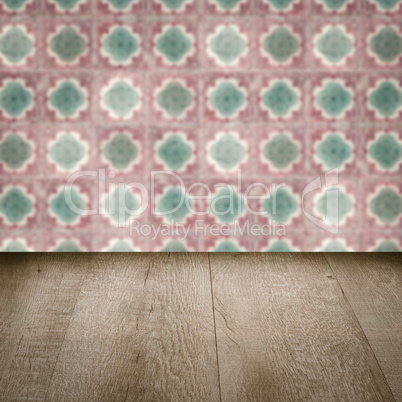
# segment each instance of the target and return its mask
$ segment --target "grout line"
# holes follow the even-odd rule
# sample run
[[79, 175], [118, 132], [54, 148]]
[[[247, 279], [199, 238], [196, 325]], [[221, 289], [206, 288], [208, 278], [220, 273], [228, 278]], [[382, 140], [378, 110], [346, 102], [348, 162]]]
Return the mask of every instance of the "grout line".
[[329, 268], [338, 284], [339, 287], [342, 293], [344, 299], [347, 305], [349, 306], [356, 321], [363, 334], [364, 338], [372, 353], [376, 362], [377, 363], [381, 373], [382, 373], [384, 381], [388, 388], [391, 394], [394, 398], [394, 401], [396, 401], [395, 397], [384, 373], [381, 365], [377, 358], [377, 357], [365, 332], [355, 312], [342, 287], [340, 282], [333, 269], [330, 262], [327, 257], [327, 253], [323, 253], [324, 258]]
[[210, 253], [208, 253], [208, 257], [210, 276], [211, 293], [212, 303], [212, 308], [214, 325], [215, 341], [216, 351], [217, 367], [218, 371], [218, 375], [219, 395], [220, 401], [222, 401], [221, 385], [220, 372], [219, 362], [218, 349], [217, 337], [216, 326], [215, 307], [214, 306], [214, 297], [212, 279], [212, 273], [211, 266]]

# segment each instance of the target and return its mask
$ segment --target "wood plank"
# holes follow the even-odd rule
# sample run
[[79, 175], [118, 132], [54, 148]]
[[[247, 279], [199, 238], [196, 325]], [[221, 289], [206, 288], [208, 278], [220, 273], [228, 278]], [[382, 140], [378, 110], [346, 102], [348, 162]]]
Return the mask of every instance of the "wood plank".
[[0, 400], [44, 400], [46, 395], [67, 328], [71, 318], [86, 271], [90, 256], [31, 254], [4, 254], [0, 256]]
[[82, 289], [55, 371], [47, 397], [49, 401], [63, 400], [80, 401], [167, 401], [180, 400], [213, 401], [219, 399], [219, 388], [208, 256], [200, 254], [98, 254], [91, 268], [89, 276]]
[[361, 326], [377, 358], [396, 400], [402, 402], [402, 271], [402, 259], [400, 254], [362, 254], [349, 255], [343, 254], [328, 254], [327, 259], [347, 298], [354, 311]]
[[372, 351], [353, 312], [344, 297], [336, 279], [331, 275], [328, 264], [323, 256], [315, 254], [239, 254], [232, 255], [210, 254], [211, 265], [222, 398], [223, 401], [280, 401], [307, 400], [390, 401], [394, 399]]

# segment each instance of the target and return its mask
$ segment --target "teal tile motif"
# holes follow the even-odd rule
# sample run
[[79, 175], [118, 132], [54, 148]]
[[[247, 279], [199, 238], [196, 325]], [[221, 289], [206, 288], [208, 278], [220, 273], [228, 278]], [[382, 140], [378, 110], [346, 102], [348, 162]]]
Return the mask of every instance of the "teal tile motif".
[[32, 0], [0, 0], [0, 3], [6, 11], [11, 12], [21, 12], [25, 10], [27, 6], [28, 5], [34, 1]]
[[389, 252], [387, 253], [394, 252], [401, 252], [402, 250], [396, 243], [394, 240], [383, 240], [383, 241], [371, 251], [376, 252]]
[[64, 240], [55, 248], [51, 251], [53, 252], [62, 253], [60, 252], [66, 253], [64, 252], [72, 253], [76, 253], [85, 251], [79, 245], [76, 240]]
[[138, 1], [140, 0], [99, 0], [108, 5], [109, 9], [114, 12], [122, 12], [127, 11], [134, 5], [140, 2]]
[[51, 36], [48, 49], [50, 53], [54, 58], [57, 64], [64, 65], [74, 65], [80, 62], [80, 59], [88, 52], [87, 39], [84, 34], [81, 33], [78, 27], [74, 26], [63, 26], [58, 29], [57, 33]]
[[188, 141], [185, 134], [180, 132], [167, 132], [162, 140], [156, 144], [156, 154], [158, 158], [164, 165], [167, 169], [180, 172], [185, 169], [188, 164], [194, 159], [194, 146], [192, 142]]
[[371, 200], [368, 207], [370, 212], [377, 220], [381, 225], [394, 225], [398, 223], [399, 219], [402, 215], [402, 197], [394, 188], [390, 187], [384, 187], [379, 190]]
[[327, 170], [331, 170], [337, 168], [341, 170], [353, 159], [353, 146], [350, 141], [346, 140], [344, 134], [337, 132], [329, 132], [324, 135], [322, 139], [315, 144], [315, 148], [314, 159]]
[[[402, 0], [0, 0], [0, 197], [0, 251], [41, 251], [77, 252], [96, 251], [127, 252], [155, 251], [278, 252], [307, 251], [402, 251], [402, 70]], [[69, 179], [72, 184], [72, 204], [66, 199], [65, 186]], [[122, 194], [120, 184], [135, 186]]]
[[291, 247], [287, 241], [283, 240], [276, 240], [278, 241], [274, 241], [266, 250], [263, 251], [268, 252], [294, 252], [295, 250]]
[[182, 242], [178, 241], [179, 240], [175, 240], [167, 243], [160, 251], [161, 252], [189, 252], [189, 251]]
[[164, 64], [170, 66], [181, 66], [185, 65], [189, 58], [193, 56], [195, 52], [195, 39], [193, 35], [187, 32], [186, 28], [183, 26], [174, 26], [168, 25], [163, 28], [163, 32], [155, 37], [154, 52], [161, 57]]
[[320, 249], [319, 251], [322, 252], [348, 252], [350, 251], [346, 246], [343, 240], [331, 240], [327, 242], [326, 242], [325, 246]]
[[228, 26], [224, 25], [218, 26], [213, 34], [210, 35], [207, 39], [207, 52], [210, 58], [219, 66], [230, 66], [239, 65], [240, 59], [248, 55], [248, 40], [247, 36], [241, 33], [239, 27], [233, 24]]
[[315, 90], [315, 106], [322, 114], [326, 119], [339, 119], [344, 118], [346, 114], [354, 105], [354, 95], [352, 90], [346, 87], [345, 83], [341, 80], [329, 79], [323, 83], [322, 87]]
[[243, 252], [244, 250], [238, 246], [235, 242], [230, 240], [226, 240], [219, 243], [217, 247], [212, 251], [220, 253], [225, 252], [231, 253], [236, 252]]
[[26, 169], [28, 162], [32, 160], [34, 155], [34, 145], [31, 141], [27, 140], [25, 134], [18, 132], [8, 132], [0, 142], [0, 164], [2, 164], [7, 171], [16, 172], [23, 171]]
[[130, 80], [120, 79], [114, 79], [107, 86], [103, 88], [101, 95], [101, 106], [103, 110], [107, 112], [110, 118], [116, 120], [120, 119], [127, 120], [133, 118], [135, 112], [141, 108], [142, 104], [142, 89], [136, 88]]
[[301, 51], [301, 41], [299, 35], [295, 34], [291, 28], [287, 26], [276, 26], [266, 35], [262, 37], [261, 46], [262, 54], [269, 59], [270, 63], [277, 65], [287, 65], [291, 63], [295, 57], [299, 55]]
[[352, 197], [346, 193], [346, 191], [340, 188], [336, 188], [332, 187], [330, 191], [337, 191], [338, 193], [336, 197], [328, 197], [327, 192], [317, 198], [315, 203], [315, 207], [319, 215], [328, 222], [332, 224], [344, 224], [346, 220], [349, 216], [353, 215], [354, 211], [354, 201]]
[[80, 138], [79, 134], [75, 132], [61, 132], [57, 134], [57, 139], [49, 144], [48, 153], [49, 158], [61, 171], [65, 172], [78, 170], [88, 158], [88, 144]]
[[0, 110], [6, 119], [23, 119], [34, 106], [34, 94], [32, 89], [27, 86], [23, 80], [17, 79], [4, 80], [2, 86], [0, 86]]
[[286, 171], [292, 168], [292, 166], [300, 157], [300, 144], [294, 140], [290, 134], [286, 132], [278, 132], [271, 136], [269, 140], [264, 143], [261, 151], [262, 155], [263, 161], [269, 164], [270, 168], [275, 171]]
[[130, 242], [130, 241], [123, 239], [122, 240], [118, 240], [114, 241], [110, 247], [105, 251], [109, 252], [132, 252], [136, 251], [135, 249]]
[[169, 120], [176, 119], [184, 119], [189, 111], [194, 107], [194, 92], [192, 89], [188, 88], [185, 82], [180, 80], [168, 80], [163, 83], [162, 87], [158, 89], [155, 98], [155, 105], [157, 109], [161, 111], [164, 117]]
[[348, 34], [344, 26], [340, 25], [334, 26], [331, 25], [324, 28], [322, 33], [318, 35], [314, 38], [314, 54], [324, 65], [335, 66], [343, 65], [346, 61], [348, 57], [354, 53], [354, 38], [352, 35]]
[[109, 64], [113, 66], [129, 66], [135, 58], [139, 56], [141, 52], [141, 38], [128, 27], [119, 25], [111, 28], [108, 34], [104, 35], [101, 40], [101, 53], [103, 57], [107, 59]]
[[106, 212], [109, 218], [114, 225], [123, 225], [127, 223], [129, 219], [131, 219], [137, 216], [141, 207], [141, 202], [138, 197], [139, 196], [133, 194], [132, 191], [127, 191], [123, 188], [117, 188], [108, 195], [107, 196], [105, 202]]
[[382, 119], [391, 118], [389, 119], [394, 119], [398, 117], [398, 115], [402, 109], [402, 90], [400, 86], [397, 81], [393, 80], [382, 80], [378, 82], [375, 88], [369, 91], [368, 98], [368, 105], [369, 109], [373, 110], [377, 118]]
[[368, 42], [368, 50], [370, 55], [373, 56], [377, 64], [382, 65], [393, 65], [397, 63], [402, 56], [402, 35], [400, 30], [395, 26], [381, 26], [374, 35], [372, 35]]
[[332, 12], [342, 12], [346, 10], [347, 5], [352, 3], [354, 1], [352, 0], [315, 0], [315, 1], [323, 6], [325, 11]]
[[48, 0], [56, 6], [56, 10], [59, 12], [76, 12], [80, 9], [81, 5], [85, 4], [87, 0]]
[[291, 10], [295, 4], [299, 3], [299, 0], [262, 0], [262, 2], [268, 5], [269, 5], [272, 10], [272, 11], [281, 12], [287, 12]]
[[390, 12], [395, 11], [400, 8], [401, 4], [402, 4], [402, 0], [368, 0], [372, 3], [376, 5], [378, 11], [386, 12]]
[[261, 92], [261, 106], [263, 110], [267, 111], [270, 118], [275, 120], [278, 119], [289, 119], [295, 111], [299, 110], [301, 106], [301, 100], [300, 102], [301, 93], [299, 89], [294, 86], [290, 80], [277, 80], [272, 82], [271, 82], [268, 88], [264, 88]]
[[162, 6], [163, 11], [168, 13], [175, 12], [177, 13], [182, 12], [186, 9], [187, 5], [191, 4], [194, 0], [153, 0], [155, 1]]
[[73, 120], [79, 118], [80, 114], [88, 108], [88, 92], [86, 88], [82, 87], [78, 81], [74, 79], [62, 79], [56, 83], [55, 88], [50, 89], [48, 93], [48, 106], [50, 110], [54, 111], [57, 118], [62, 120], [71, 119]]
[[247, 3], [247, 0], [208, 0], [211, 4], [215, 5], [216, 9], [220, 12], [229, 12], [233, 13], [239, 11], [241, 5]]
[[238, 81], [234, 79], [221, 79], [216, 81], [214, 87], [209, 88], [208, 93], [208, 99], [207, 106], [215, 115], [218, 119], [235, 119], [239, 117], [240, 112], [246, 109], [247, 105], [247, 91], [241, 87]]
[[284, 187], [280, 187], [276, 192], [276, 194], [272, 194], [270, 197], [265, 199], [262, 204], [262, 210], [273, 220], [280, 223], [287, 223], [291, 221], [299, 212], [299, 202], [295, 195], [291, 193], [289, 189]]
[[16, 25], [18, 26], [8, 25], [10, 26], [5, 26], [0, 34], [0, 61], [7, 66], [22, 66], [27, 63], [27, 59], [35, 53], [35, 38], [33, 35], [28, 33], [26, 27], [23, 25]]
[[21, 187], [15, 186], [9, 186], [4, 189], [0, 196], [0, 217], [5, 225], [12, 225], [23, 226], [27, 221], [27, 219], [35, 213], [34, 199]]
[[112, 169], [119, 171], [128, 171], [133, 169], [133, 165], [137, 163], [139, 159], [140, 153], [139, 145], [131, 137], [129, 133], [123, 132], [114, 132], [111, 136], [102, 146], [102, 155]]
[[22, 240], [17, 239], [15, 240], [6, 241], [6, 244], [0, 250], [0, 252], [25, 252], [34, 251], [29, 249], [28, 249], [24, 241]]
[[159, 215], [164, 217], [168, 222], [173, 222], [182, 223], [190, 213], [190, 212], [193, 207], [193, 203], [181, 189], [176, 187], [172, 187], [167, 189], [167, 190], [159, 200], [157, 203], [157, 207], [156, 209]]
[[77, 188], [71, 188], [70, 197], [71, 195], [71, 203], [67, 201], [67, 195], [63, 186], [58, 190], [57, 194], [50, 197], [49, 204], [49, 214], [54, 217], [57, 221], [59, 225], [66, 226], [78, 225], [80, 223], [82, 216], [78, 213], [81, 211], [86, 211], [88, 206], [88, 201], [86, 195], [81, 193]]
[[208, 158], [211, 164], [213, 164], [221, 172], [233, 171], [239, 168], [241, 163], [245, 162], [248, 156], [247, 153], [247, 145], [239, 137], [238, 133], [234, 132], [221, 132], [216, 135], [216, 139], [209, 143], [208, 148]]
[[371, 161], [375, 163], [376, 168], [382, 171], [387, 172], [391, 172], [397, 170], [400, 164], [402, 164], [402, 141], [398, 137], [396, 133], [390, 132], [381, 132], [375, 137], [377, 138], [368, 145], [368, 156]]
[[219, 222], [227, 224], [233, 224], [244, 213], [245, 209], [244, 202], [242, 196], [233, 191], [232, 191], [227, 188], [223, 188], [218, 191], [216, 195], [212, 198], [210, 206], [210, 210], [217, 220]]

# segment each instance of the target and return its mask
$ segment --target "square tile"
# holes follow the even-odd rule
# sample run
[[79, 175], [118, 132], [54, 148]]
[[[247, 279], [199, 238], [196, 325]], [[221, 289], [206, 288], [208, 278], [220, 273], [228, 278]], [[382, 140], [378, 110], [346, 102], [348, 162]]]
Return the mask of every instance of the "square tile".
[[254, 79], [254, 75], [241, 73], [212, 73], [205, 75], [203, 85], [204, 83], [203, 103], [204, 121], [211, 123], [216, 122], [226, 123], [231, 122], [248, 122], [252, 117], [253, 104], [254, 96], [252, 83]]
[[56, 18], [43, 21], [43, 59], [44, 67], [50, 69], [61, 69], [65, 70], [74, 69], [85, 69], [90, 70], [92, 66], [92, 49], [93, 45], [92, 32], [92, 23], [90, 19], [77, 21], [73, 19], [68, 20]]
[[123, 176], [127, 176], [131, 178], [142, 178], [148, 173], [148, 163], [149, 159], [147, 147], [147, 129], [143, 126], [137, 126], [118, 125], [114, 126], [97, 126], [95, 130], [96, 143], [95, 154], [95, 159], [100, 169], [105, 169], [107, 174], [112, 172], [119, 177]]
[[13, 71], [34, 69], [38, 68], [40, 57], [41, 59], [40, 32], [37, 24], [31, 20], [26, 18], [3, 24], [0, 30], [0, 70], [4, 70]]
[[254, 174], [254, 163], [255, 159], [254, 148], [254, 139], [257, 128], [251, 125], [232, 125], [228, 128], [218, 124], [207, 127], [202, 133], [202, 138], [203, 142], [202, 149], [202, 167], [201, 174], [203, 178], [214, 177], [218, 178], [223, 177], [227, 178], [237, 176], [239, 169], [247, 178]]
[[365, 137], [364, 129], [358, 126], [351, 126], [347, 124], [343, 125], [330, 125], [311, 127], [309, 143], [310, 145], [308, 157], [311, 167], [310, 171], [313, 173], [324, 173], [334, 169], [338, 169], [340, 175], [346, 177], [360, 173], [359, 172], [361, 157], [361, 139]]
[[4, 229], [10, 230], [23, 229], [34, 229], [38, 227], [40, 223], [40, 200], [38, 184], [36, 180], [23, 179], [15, 177], [0, 177], [0, 226]]
[[303, 18], [294, 18], [287, 20], [280, 20], [272, 18], [255, 19], [256, 31], [257, 31], [255, 40], [257, 65], [259, 69], [279, 71], [290, 69], [295, 69], [299, 70], [306, 67], [306, 58], [308, 47], [306, 34], [307, 20]]
[[364, 19], [364, 34], [363, 53], [364, 67], [370, 69], [401, 69], [402, 65], [402, 55], [400, 49], [402, 42], [402, 20], [394, 18], [385, 21], [378, 18]]
[[120, 124], [134, 123], [139, 124], [147, 120], [147, 110], [148, 94], [146, 88], [146, 83], [140, 75], [134, 74], [128, 71], [120, 71], [116, 73], [107, 72], [96, 77], [95, 86], [95, 94], [94, 109], [97, 122]]
[[67, 72], [49, 75], [45, 77], [43, 98], [44, 102], [42, 106], [43, 122], [64, 122], [68, 123], [77, 122], [90, 122], [92, 115], [93, 91], [93, 79], [92, 74], [88, 73]]
[[264, 123], [293, 122], [303, 123], [306, 119], [306, 78], [303, 74], [285, 73], [283, 74], [277, 73], [274, 75], [261, 75], [258, 80], [258, 85], [259, 91], [257, 94], [257, 101], [255, 107], [257, 114], [257, 121]]
[[104, 69], [131, 69], [142, 70], [146, 69], [148, 64], [147, 60], [147, 56], [150, 52], [148, 40], [148, 29], [146, 23], [137, 21], [123, 21], [109, 20], [105, 21], [98, 19], [96, 24], [97, 36], [97, 42], [96, 46], [97, 52], [97, 65]]
[[401, 177], [402, 173], [402, 131], [400, 126], [391, 124], [386, 124], [388, 125], [369, 128], [364, 129], [364, 145], [362, 148], [362, 163], [365, 168], [364, 174], [370, 177], [374, 175], [391, 176], [396, 179]]
[[37, 176], [40, 174], [39, 163], [41, 148], [41, 131], [40, 126], [36, 125], [16, 124], [5, 124], [0, 126], [0, 176], [15, 178], [17, 177], [21, 179], [26, 176]]
[[154, 126], [149, 128], [148, 136], [149, 154], [151, 162], [150, 171], [168, 170], [178, 174], [182, 177], [198, 177], [200, 169], [200, 160], [202, 153], [200, 149], [200, 143], [199, 139], [200, 135], [198, 128], [190, 126], [174, 126], [164, 125], [162, 126]]
[[197, 19], [190, 17], [185, 19], [177, 17], [173, 19], [159, 21], [155, 21], [150, 24], [149, 39], [149, 55], [152, 61], [153, 69], [179, 70], [184, 70], [187, 72], [198, 69], [200, 62], [200, 56], [202, 45], [199, 40], [199, 23]]
[[41, 157], [42, 163], [42, 170], [47, 177], [69, 177], [79, 171], [95, 170], [97, 166], [94, 150], [94, 139], [93, 130], [91, 126], [87, 124], [68, 124], [62, 125], [46, 125], [42, 126], [42, 153]]
[[384, 73], [371, 74], [367, 76], [367, 79], [364, 94], [364, 111], [365, 121], [383, 123], [396, 121], [402, 117], [402, 75], [389, 72], [382, 72]]
[[150, 76], [149, 89], [149, 94], [150, 120], [154, 123], [170, 123], [193, 124], [198, 122], [199, 118], [199, 78], [198, 74], [156, 74]]
[[335, 20], [334, 18], [327, 18], [316, 20], [311, 24], [310, 42], [308, 47], [311, 51], [310, 59], [312, 68], [323, 69], [327, 69], [333, 71], [352, 70], [356, 70], [361, 59], [361, 51], [360, 28], [362, 20], [358, 18], [351, 18], [347, 20], [339, 18]]
[[262, 177], [267, 174], [271, 176], [296, 175], [301, 175], [306, 172], [306, 168], [305, 164], [307, 155], [306, 144], [308, 129], [303, 125], [294, 125], [282, 124], [274, 126], [268, 125], [259, 126], [256, 131], [255, 150], [253, 160], [256, 167], [256, 173], [258, 177]]
[[40, 88], [41, 80], [41, 75], [37, 73], [15, 72], [0, 72], [0, 123], [7, 124], [17, 122], [35, 122], [38, 118], [38, 112], [41, 106]]
[[353, 122], [359, 118], [361, 105], [361, 77], [355, 73], [343, 73], [333, 74], [318, 73], [312, 74], [309, 98], [310, 98], [310, 120], [316, 122], [338, 122], [342, 121]]
[[250, 69], [254, 66], [255, 50], [254, 29], [255, 19], [251, 19], [242, 18], [241, 20], [232, 18], [223, 21], [214, 19], [206, 19], [202, 27], [202, 39], [200, 44], [203, 62], [203, 66], [207, 69], [238, 70]]
[[43, 228], [50, 229], [58, 228], [70, 230], [78, 233], [84, 230], [91, 229], [93, 216], [97, 213], [93, 209], [94, 200], [93, 197], [93, 189], [97, 182], [95, 177], [90, 177], [86, 175], [73, 180], [70, 185], [66, 185], [66, 181], [60, 178], [40, 181], [41, 191], [41, 203], [40, 207], [43, 215]]

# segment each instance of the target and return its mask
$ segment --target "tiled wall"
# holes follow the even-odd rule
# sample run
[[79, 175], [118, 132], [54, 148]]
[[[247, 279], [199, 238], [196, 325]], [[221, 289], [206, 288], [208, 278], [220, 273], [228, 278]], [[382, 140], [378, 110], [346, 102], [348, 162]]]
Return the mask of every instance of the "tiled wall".
[[[125, 250], [146, 251], [243, 251], [402, 250], [402, 0], [0, 0], [0, 250], [89, 251]], [[117, 188], [117, 183], [138, 182], [150, 191], [150, 207], [135, 219], [124, 212]], [[205, 185], [186, 195], [187, 203], [177, 205], [184, 191], [173, 176], [159, 175], [151, 186], [151, 171], [169, 170], [179, 174], [186, 189], [198, 181]], [[97, 214], [80, 215], [67, 206], [64, 187], [74, 173], [87, 171], [73, 183], [71, 195], [73, 203], [84, 210], [97, 209]], [[253, 186], [249, 209], [244, 205], [249, 186], [259, 182], [268, 186], [286, 184], [276, 192], [276, 206], [261, 187]], [[126, 205], [135, 210], [143, 199], [138, 186], [125, 195]], [[234, 210], [228, 213], [228, 190], [212, 186], [221, 182], [232, 184], [235, 190], [231, 197]], [[329, 201], [329, 190], [337, 190], [338, 218]], [[307, 193], [306, 186], [320, 176], [322, 188]], [[340, 174], [335, 184], [324, 174], [337, 168]], [[208, 185], [212, 196], [190, 199], [193, 194], [203, 196]], [[256, 225], [254, 231], [239, 232], [248, 225]], [[209, 211], [203, 217], [189, 211]], [[325, 229], [313, 218], [325, 219]], [[271, 233], [258, 232], [263, 224]], [[116, 204], [115, 213], [109, 211], [113, 200]], [[105, 183], [100, 179], [103, 171], [106, 175]], [[216, 224], [218, 232], [209, 230]], [[188, 236], [181, 231], [189, 227]]]

